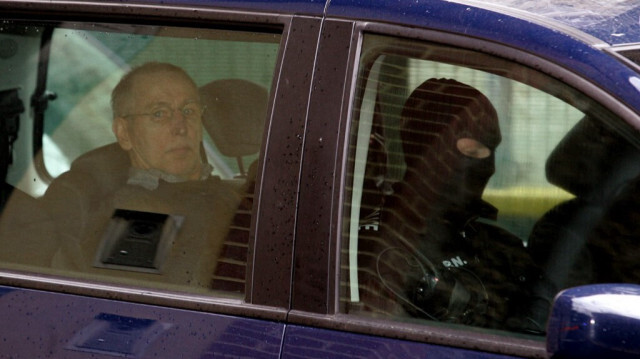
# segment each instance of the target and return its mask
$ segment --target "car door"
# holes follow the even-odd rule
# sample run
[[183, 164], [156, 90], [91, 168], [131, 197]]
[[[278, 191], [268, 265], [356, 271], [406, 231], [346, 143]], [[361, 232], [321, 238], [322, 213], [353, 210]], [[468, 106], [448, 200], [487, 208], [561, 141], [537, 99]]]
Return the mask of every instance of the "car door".
[[[635, 75], [630, 69], [593, 48], [543, 27], [511, 17], [458, 4], [432, 2], [405, 8], [385, 7], [370, 13], [350, 2], [332, 2], [323, 26], [306, 133], [294, 266], [292, 308], [285, 334], [284, 357], [545, 357], [545, 333], [548, 308], [558, 290], [576, 284], [576, 276], [586, 285], [591, 270], [582, 251], [584, 245], [571, 239], [594, 236], [594, 232], [575, 234], [576, 229], [592, 231], [579, 223], [604, 223], [605, 219], [585, 214], [584, 207], [568, 210], [597, 192], [610, 200], [638, 174], [633, 161], [637, 153], [636, 112], [612, 97], [614, 77], [620, 83]], [[483, 210], [468, 216], [459, 230], [449, 230], [457, 193], [471, 193]], [[456, 163], [469, 163], [469, 159], [482, 160], [471, 177], [460, 174]], [[590, 53], [573, 71], [567, 59], [582, 51]], [[484, 145], [464, 153], [466, 140], [473, 140]], [[432, 101], [447, 109], [427, 110], [420, 106]], [[491, 296], [502, 297], [502, 304], [491, 304]], [[425, 94], [439, 94], [440, 101], [430, 100]], [[626, 89], [626, 97], [635, 90], [625, 82]], [[547, 49], [569, 49], [561, 54]], [[542, 47], [534, 38], [551, 45]], [[348, 17], [367, 19], [350, 21]]]
[[[0, 36], [2, 47], [0, 86], [2, 95], [3, 120], [17, 124], [9, 145], [2, 149], [11, 160], [6, 177], [6, 199], [2, 214], [0, 274], [2, 316], [8, 324], [0, 333], [2, 355], [21, 357], [178, 357], [201, 358], [225, 356], [279, 358], [290, 297], [290, 281], [301, 151], [312, 68], [320, 26], [313, 7], [298, 11], [309, 15], [298, 17], [271, 12], [269, 7], [242, 10], [222, 4], [222, 8], [151, 4], [77, 3], [70, 9], [65, 3], [4, 3]], [[214, 169], [211, 178], [218, 188], [232, 189], [220, 194], [233, 211], [209, 210], [210, 203], [221, 200], [202, 187], [189, 201], [182, 190], [162, 201], [123, 205], [96, 216], [110, 200], [99, 195], [126, 173], [129, 165], [112, 132], [111, 91], [126, 72], [156, 62], [179, 65], [198, 86], [205, 130], [202, 152]], [[211, 266], [208, 256], [215, 241], [220, 259], [198, 279], [196, 265]], [[195, 241], [208, 228], [223, 227], [224, 235]], [[148, 118], [155, 113], [133, 110], [123, 116]], [[171, 108], [172, 119], [191, 113]], [[100, 218], [103, 223], [94, 228], [86, 218]], [[198, 228], [194, 222], [205, 213]]]

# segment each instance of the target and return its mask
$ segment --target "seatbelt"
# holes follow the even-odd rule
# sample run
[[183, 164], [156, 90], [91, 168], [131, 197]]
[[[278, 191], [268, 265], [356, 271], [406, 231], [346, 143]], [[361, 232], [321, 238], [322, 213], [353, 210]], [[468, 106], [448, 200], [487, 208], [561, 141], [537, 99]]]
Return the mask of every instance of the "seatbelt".
[[11, 191], [11, 187], [5, 184], [9, 165], [13, 164], [13, 144], [17, 138], [18, 134], [20, 114], [24, 112], [25, 108], [23, 102], [19, 97], [18, 93], [19, 89], [16, 88], [0, 91], [0, 178], [2, 186], [0, 192], [0, 208], [2, 208], [6, 202]]
[[[8, 165], [13, 163], [12, 152], [13, 144], [17, 138], [19, 127], [19, 118], [25, 109], [23, 101], [19, 97], [17, 88], [13, 89], [5, 90], [0, 91], [0, 117], [2, 124], [0, 127], [0, 163], [5, 171]], [[2, 176], [3, 181], [7, 176]]]
[[42, 150], [42, 146], [44, 133], [44, 114], [49, 102], [57, 98], [56, 94], [47, 90], [46, 87], [48, 71], [51, 41], [54, 29], [51, 27], [46, 27], [43, 31], [41, 41], [38, 65], [36, 89], [30, 99], [33, 112], [34, 125], [33, 126], [33, 146], [34, 164], [39, 174], [44, 177], [49, 177], [44, 164], [43, 156], [35, 156]]

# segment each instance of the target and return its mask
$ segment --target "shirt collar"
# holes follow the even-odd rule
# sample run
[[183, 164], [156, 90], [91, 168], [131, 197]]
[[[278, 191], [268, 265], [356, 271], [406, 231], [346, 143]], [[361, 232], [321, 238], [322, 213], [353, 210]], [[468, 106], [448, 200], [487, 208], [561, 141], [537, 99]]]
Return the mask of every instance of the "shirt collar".
[[[129, 176], [127, 184], [140, 186], [151, 191], [157, 189], [161, 180], [171, 183], [175, 183], [189, 181], [183, 177], [166, 173], [166, 172], [156, 169], [143, 169], [131, 167], [129, 170]], [[213, 170], [213, 168], [210, 164], [206, 163], [201, 166], [201, 171], [199, 180], [205, 180], [210, 177]]]

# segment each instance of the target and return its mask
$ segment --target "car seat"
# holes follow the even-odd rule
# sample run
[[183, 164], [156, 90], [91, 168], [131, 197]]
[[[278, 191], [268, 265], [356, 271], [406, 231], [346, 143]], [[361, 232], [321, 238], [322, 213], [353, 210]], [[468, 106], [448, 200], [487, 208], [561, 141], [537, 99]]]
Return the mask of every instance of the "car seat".
[[546, 175], [549, 182], [573, 194], [575, 198], [562, 203], [548, 211], [535, 225], [529, 238], [528, 248], [533, 258], [544, 270], [549, 281], [546, 285], [537, 288], [538, 294], [550, 302], [558, 291], [564, 288], [589, 283], [595, 280], [595, 269], [591, 251], [587, 251], [587, 243], [595, 228], [600, 224], [620, 193], [640, 174], [640, 151], [598, 119], [587, 116], [578, 122], [555, 148], [546, 161]]
[[240, 176], [246, 177], [248, 168], [245, 168], [242, 157], [256, 154], [260, 151], [264, 130], [264, 122], [267, 114], [268, 94], [267, 90], [261, 86], [246, 80], [238, 79], [223, 79], [213, 81], [200, 88], [200, 94], [205, 110], [203, 114], [203, 126], [210, 135], [219, 151], [226, 156], [236, 158], [240, 172]]
[[257, 161], [252, 162], [246, 170], [242, 157], [258, 154], [261, 147], [268, 104], [268, 91], [261, 86], [245, 80], [237, 79], [225, 79], [214, 81], [200, 88], [201, 99], [206, 108], [203, 115], [203, 125], [211, 136], [220, 152], [227, 156], [236, 158], [240, 171], [240, 177], [245, 178], [245, 182], [241, 189], [242, 198], [235, 215], [224, 243], [212, 281], [212, 287], [219, 290], [242, 293], [244, 291], [253, 203], [257, 169]]
[[[237, 189], [242, 198], [224, 242], [215, 272], [212, 276], [212, 285], [217, 289], [240, 292], [244, 290], [245, 273], [255, 178], [257, 164], [253, 164], [246, 169], [242, 162], [242, 157], [257, 154], [260, 148], [267, 108], [268, 94], [264, 88], [249, 81], [234, 79], [225, 79], [211, 82], [200, 89], [203, 104], [206, 108], [203, 117], [203, 126], [215, 142], [216, 146], [223, 154], [237, 159], [244, 184]], [[118, 143], [112, 143], [87, 152], [74, 160], [69, 171], [60, 176], [65, 178], [61, 185], [54, 181], [43, 198], [44, 205], [56, 212], [64, 211], [68, 208], [81, 206], [81, 213], [88, 214], [108, 196], [127, 182], [130, 161], [127, 152], [121, 149]], [[65, 219], [57, 225], [65, 227], [65, 233], [82, 233], [81, 223], [84, 219], [57, 213], [56, 218]], [[58, 190], [57, 186], [66, 186], [64, 190]]]

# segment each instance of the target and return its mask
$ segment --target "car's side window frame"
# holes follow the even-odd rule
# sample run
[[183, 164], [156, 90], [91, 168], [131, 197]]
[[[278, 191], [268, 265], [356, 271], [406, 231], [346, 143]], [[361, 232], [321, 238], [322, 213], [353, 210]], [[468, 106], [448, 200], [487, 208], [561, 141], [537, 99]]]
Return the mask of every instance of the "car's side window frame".
[[[484, 53], [499, 57], [516, 64], [533, 68], [547, 75], [560, 80], [601, 104], [630, 124], [638, 124], [638, 114], [627, 107], [619, 106], [614, 97], [583, 77], [547, 59], [534, 56], [523, 50], [492, 42], [457, 34], [371, 22], [355, 22], [350, 41], [350, 48], [345, 87], [334, 86], [333, 90], [342, 93], [341, 101], [331, 100], [341, 105], [341, 116], [321, 131], [316, 132], [305, 144], [305, 153], [321, 150], [317, 143], [319, 139], [336, 147], [335, 166], [324, 164], [325, 171], [334, 175], [330, 181], [312, 181], [301, 188], [301, 198], [305, 198], [305, 191], [312, 193], [332, 193], [322, 197], [315, 195], [312, 202], [302, 202], [298, 215], [314, 225], [299, 228], [297, 233], [311, 233], [313, 228], [330, 228], [330, 232], [314, 239], [303, 242], [298, 239], [294, 263], [305, 263], [305, 270], [316, 278], [326, 279], [326, 302], [316, 303], [312, 308], [304, 300], [292, 301], [292, 312], [289, 317], [295, 323], [313, 325], [356, 332], [466, 348], [474, 348], [504, 354], [528, 356], [545, 356], [544, 343], [538, 340], [489, 334], [472, 331], [404, 323], [397, 325], [383, 319], [365, 319], [341, 313], [340, 295], [341, 277], [340, 261], [345, 259], [341, 252], [344, 230], [341, 220], [346, 215], [343, 208], [345, 179], [348, 170], [347, 161], [351, 111], [361, 105], [354, 102], [362, 36], [366, 33], [377, 34], [441, 44]], [[340, 38], [333, 33], [323, 32], [321, 47], [344, 46], [344, 33]], [[312, 156], [305, 156], [303, 166], [303, 178], [308, 178], [318, 173], [317, 166], [311, 162]], [[311, 106], [309, 128], [321, 129], [321, 121], [326, 121], [326, 117], [315, 116]], [[327, 90], [313, 93], [311, 104], [327, 99]], [[294, 288], [306, 289], [302, 277], [295, 277]], [[308, 253], [314, 253], [314, 261], [308, 261]], [[325, 25], [332, 23], [333, 19], [326, 19]], [[318, 68], [322, 68], [323, 63], [319, 61]], [[325, 209], [320, 214], [319, 208]]]
[[[302, 136], [291, 135], [288, 131], [292, 118], [297, 124], [301, 134], [304, 130], [310, 80], [303, 75], [310, 71], [304, 64], [312, 66], [315, 53], [315, 43], [318, 37], [320, 18], [300, 17], [275, 13], [235, 12], [185, 6], [148, 6], [125, 4], [121, 5], [79, 4], [70, 11], [62, 4], [51, 3], [41, 6], [46, 11], [46, 20], [59, 21], [85, 21], [150, 24], [192, 27], [222, 27], [246, 29], [263, 29], [282, 32], [282, 38], [272, 85], [256, 181], [255, 201], [251, 223], [245, 301], [220, 297], [174, 293], [170, 295], [160, 291], [104, 284], [87, 280], [77, 280], [10, 270], [0, 270], [0, 284], [144, 303], [204, 311], [257, 317], [281, 321], [285, 319], [290, 299], [291, 260], [293, 249], [293, 238], [301, 157]], [[24, 12], [20, 7], [11, 10], [5, 17], [26, 21], [43, 19], [29, 12], [26, 4]]]

